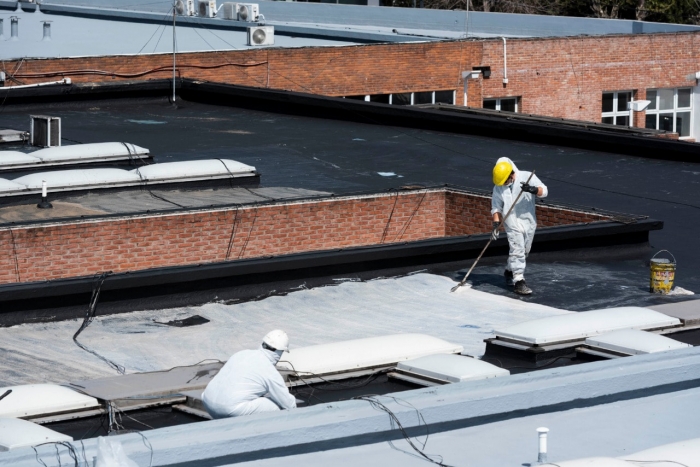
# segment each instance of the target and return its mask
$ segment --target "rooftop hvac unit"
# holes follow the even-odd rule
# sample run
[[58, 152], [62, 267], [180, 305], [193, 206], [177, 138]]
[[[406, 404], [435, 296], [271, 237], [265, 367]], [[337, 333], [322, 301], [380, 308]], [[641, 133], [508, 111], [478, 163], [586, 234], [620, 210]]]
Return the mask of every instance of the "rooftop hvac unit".
[[259, 17], [259, 4], [255, 4], [237, 3], [237, 18], [239, 21], [252, 22], [257, 22]]
[[231, 2], [227, 2], [222, 4], [223, 14], [223, 19], [230, 20], [237, 20], [237, 10], [238, 4]]
[[204, 1], [200, 0], [198, 4], [199, 10], [199, 17], [207, 17], [211, 18], [216, 17], [217, 9], [216, 0], [208, 0]]
[[30, 117], [31, 121], [30, 128], [30, 142], [32, 146], [49, 147], [61, 146], [61, 121], [60, 117], [41, 116], [34, 115]]
[[247, 28], [248, 34], [248, 45], [255, 46], [274, 45], [274, 26], [255, 26]]
[[186, 0], [185, 5], [186, 3], [186, 12], [187, 16], [195, 16], [195, 4], [194, 0]]

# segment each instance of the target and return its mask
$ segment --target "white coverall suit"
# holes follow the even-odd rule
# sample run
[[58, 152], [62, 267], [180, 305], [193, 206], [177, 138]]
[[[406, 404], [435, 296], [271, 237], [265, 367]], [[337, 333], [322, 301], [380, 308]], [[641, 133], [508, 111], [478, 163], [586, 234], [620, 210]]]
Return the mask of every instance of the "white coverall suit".
[[244, 350], [236, 353], [231, 357], [207, 386], [202, 395], [202, 401], [207, 411], [214, 419], [249, 415], [255, 413], [277, 411], [296, 407], [296, 399], [288, 390], [281, 375], [275, 367], [280, 358], [279, 354], [261, 347], [256, 350]]
[[[506, 269], [512, 271], [514, 284], [524, 279], [524, 272], [526, 264], [526, 258], [530, 251], [537, 224], [536, 220], [535, 207], [536, 196], [530, 193], [524, 192], [513, 210], [505, 221], [505, 227], [510, 249]], [[519, 171], [513, 162], [509, 158], [503, 157], [498, 159], [497, 163], [506, 161], [511, 164], [515, 173], [515, 182], [509, 185], [494, 186], [493, 190], [491, 214], [500, 213], [502, 219], [509, 210], [515, 200], [521, 192], [521, 183], [527, 182], [531, 172]], [[548, 189], [534, 174], [529, 182], [530, 186], [543, 187], [542, 199], [548, 195]]]

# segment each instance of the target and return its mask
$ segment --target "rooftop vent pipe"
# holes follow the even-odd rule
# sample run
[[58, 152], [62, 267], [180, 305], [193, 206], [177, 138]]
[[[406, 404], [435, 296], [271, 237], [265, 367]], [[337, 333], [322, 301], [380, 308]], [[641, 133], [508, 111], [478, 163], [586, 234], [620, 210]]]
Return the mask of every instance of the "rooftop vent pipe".
[[53, 21], [42, 21], [43, 23], [43, 36], [42, 41], [51, 41], [51, 22]]
[[16, 41], [18, 40], [18, 23], [19, 19], [17, 16], [13, 16], [9, 18], [11, 19], [11, 40]]
[[547, 434], [549, 431], [549, 429], [545, 427], [541, 427], [536, 430], [538, 434], [539, 447], [538, 458], [538, 464], [542, 464], [547, 463]]

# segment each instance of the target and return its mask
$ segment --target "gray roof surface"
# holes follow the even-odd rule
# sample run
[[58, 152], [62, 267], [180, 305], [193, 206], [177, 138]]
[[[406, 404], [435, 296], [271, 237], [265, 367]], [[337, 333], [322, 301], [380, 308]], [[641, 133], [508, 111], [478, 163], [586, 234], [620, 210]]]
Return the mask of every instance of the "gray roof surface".
[[[693, 31], [700, 31], [700, 27], [694, 26], [619, 20], [473, 12], [441, 10], [267, 1], [260, 1], [260, 10], [268, 24], [275, 26], [275, 47], [338, 46], [369, 42], [403, 42], [456, 39], [463, 37], [477, 38], [508, 37], [537, 37]], [[7, 42], [0, 49], [0, 59], [163, 53], [172, 52], [171, 2], [167, 0], [139, 4], [129, 0], [56, 0], [39, 4], [19, 4], [9, 0], [0, 0], [0, 17], [6, 21], [4, 40], [10, 39], [9, 16], [19, 16], [19, 40]], [[248, 49], [246, 27], [254, 24], [223, 19], [179, 16], [176, 49], [181, 52]], [[42, 41], [42, 21], [52, 21], [52, 41]]]

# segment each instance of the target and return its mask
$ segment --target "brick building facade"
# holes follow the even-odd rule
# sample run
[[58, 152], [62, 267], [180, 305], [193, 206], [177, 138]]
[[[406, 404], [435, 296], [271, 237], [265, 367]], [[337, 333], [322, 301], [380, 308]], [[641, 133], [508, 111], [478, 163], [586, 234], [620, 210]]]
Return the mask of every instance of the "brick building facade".
[[[364, 98], [387, 102], [391, 94], [394, 103], [426, 102], [432, 93], [443, 91], [442, 96], [450, 94], [456, 105], [464, 104], [462, 72], [477, 67], [490, 67], [490, 76], [467, 80], [468, 103], [472, 108], [485, 106], [505, 110], [507, 105], [515, 105], [518, 112], [587, 121], [627, 124], [626, 100], [654, 99], [647, 112], [634, 112], [634, 126], [649, 126], [655, 121], [658, 128], [678, 132], [683, 137], [695, 139], [700, 131], [700, 94], [695, 73], [700, 71], [700, 32], [673, 33], [510, 39], [475, 40], [326, 47], [287, 48], [184, 53], [178, 54], [178, 74], [182, 77], [241, 85], [298, 91], [330, 96]], [[50, 59], [30, 59], [2, 64], [5, 70], [24, 83], [41, 82], [53, 77], [69, 77], [75, 82], [82, 82], [166, 78], [172, 76], [172, 56], [168, 54], [116, 56]]]

